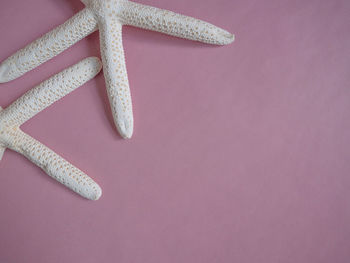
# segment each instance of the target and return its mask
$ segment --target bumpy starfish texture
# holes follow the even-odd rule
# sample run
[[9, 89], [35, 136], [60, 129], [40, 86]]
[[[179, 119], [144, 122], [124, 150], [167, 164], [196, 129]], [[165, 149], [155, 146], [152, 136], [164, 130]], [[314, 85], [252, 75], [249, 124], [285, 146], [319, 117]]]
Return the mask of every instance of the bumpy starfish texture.
[[122, 41], [122, 25], [129, 25], [160, 32], [174, 36], [216, 45], [225, 45], [233, 42], [234, 35], [209, 23], [190, 17], [164, 10], [136, 3], [126, 0], [81, 0], [87, 7], [66, 22], [17, 52], [3, 62], [0, 66], [0, 82], [6, 82], [15, 79], [57, 55], [86, 36], [98, 29], [100, 30], [101, 52], [107, 91], [115, 124], [122, 137], [131, 138], [133, 131], [133, 119], [132, 106], [123, 48]]
[[55, 75], [40, 84], [23, 95], [5, 109], [0, 108], [0, 161], [6, 148], [13, 150], [23, 155], [46, 172], [50, 176], [85, 198], [92, 200], [98, 200], [102, 193], [101, 188], [93, 180], [80, 170], [68, 162], [50, 149], [21, 130], [20, 126], [35, 115], [88, 81], [98, 74], [102, 66], [98, 58], [91, 57], [86, 59]]

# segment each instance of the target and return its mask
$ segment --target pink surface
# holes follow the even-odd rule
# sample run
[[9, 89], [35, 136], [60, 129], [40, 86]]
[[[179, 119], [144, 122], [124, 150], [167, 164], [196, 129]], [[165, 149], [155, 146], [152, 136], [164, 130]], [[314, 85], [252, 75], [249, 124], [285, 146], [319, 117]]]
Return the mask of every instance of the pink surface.
[[[310, 263], [349, 262], [350, 252], [350, 135], [350, 59], [350, 1], [222, 0], [139, 0], [144, 3], [186, 14], [211, 22], [236, 34], [236, 43], [225, 47], [215, 47], [129, 27], [124, 28], [124, 41], [135, 116], [135, 133], [131, 140], [121, 140], [113, 126], [102, 74], [25, 124], [22, 129], [43, 142], [94, 178], [103, 187], [103, 195], [98, 202], [87, 201], [57, 183], [23, 157], [7, 149], [0, 166], [0, 263], [83, 262], [154, 263], [273, 262]], [[2, 0], [0, 6], [1, 60], [82, 9], [83, 5], [78, 0]], [[17, 80], [0, 85], [0, 105], [5, 107], [26, 91], [51, 75], [88, 56], [99, 56], [99, 34], [95, 33], [54, 59]]]

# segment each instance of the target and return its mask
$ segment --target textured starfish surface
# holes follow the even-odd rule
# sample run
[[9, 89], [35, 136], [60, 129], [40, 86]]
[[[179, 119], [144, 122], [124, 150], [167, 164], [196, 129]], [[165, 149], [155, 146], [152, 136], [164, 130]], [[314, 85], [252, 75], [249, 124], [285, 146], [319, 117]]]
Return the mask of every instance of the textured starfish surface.
[[6, 82], [15, 79], [50, 59], [91, 33], [98, 29], [100, 33], [101, 52], [107, 91], [115, 124], [119, 132], [123, 138], [131, 138], [133, 131], [133, 112], [122, 42], [122, 25], [129, 25], [160, 32], [174, 36], [216, 45], [225, 45], [234, 41], [234, 35], [209, 23], [197, 19], [172, 12], [136, 3], [126, 0], [81, 0], [87, 7], [67, 21], [17, 52], [0, 64], [0, 82]]
[[91, 57], [83, 60], [76, 64], [53, 76], [27, 92], [5, 109], [0, 108], [0, 160], [6, 148], [13, 150], [23, 155], [46, 172], [50, 176], [85, 198], [92, 200], [96, 200], [100, 197], [102, 192], [100, 187], [91, 178], [47, 147], [21, 130], [20, 126], [35, 115], [88, 81], [98, 74], [102, 66], [98, 58]]

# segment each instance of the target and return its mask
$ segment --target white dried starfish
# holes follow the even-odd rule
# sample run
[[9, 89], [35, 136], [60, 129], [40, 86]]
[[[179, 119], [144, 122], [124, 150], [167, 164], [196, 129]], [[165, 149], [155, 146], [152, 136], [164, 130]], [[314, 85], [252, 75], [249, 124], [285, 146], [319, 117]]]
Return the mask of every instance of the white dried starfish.
[[87, 199], [96, 200], [100, 197], [102, 192], [100, 187], [91, 178], [47, 147], [25, 133], [20, 128], [21, 125], [35, 115], [74, 90], [95, 76], [101, 69], [102, 65], [98, 58], [91, 57], [84, 60], [57, 74], [30, 90], [5, 109], [0, 108], [0, 161], [6, 148], [13, 150], [23, 155], [46, 172], [50, 176]]
[[126, 0], [81, 0], [87, 7], [64, 23], [11, 56], [0, 65], [0, 82], [7, 82], [20, 76], [50, 59], [96, 30], [100, 30], [101, 52], [107, 91], [115, 124], [122, 137], [131, 138], [133, 131], [133, 119], [132, 106], [123, 48], [122, 43], [122, 25], [130, 25], [179, 37], [211, 44], [224, 45], [233, 42], [234, 35], [209, 23], [190, 17], [164, 10], [136, 3]]

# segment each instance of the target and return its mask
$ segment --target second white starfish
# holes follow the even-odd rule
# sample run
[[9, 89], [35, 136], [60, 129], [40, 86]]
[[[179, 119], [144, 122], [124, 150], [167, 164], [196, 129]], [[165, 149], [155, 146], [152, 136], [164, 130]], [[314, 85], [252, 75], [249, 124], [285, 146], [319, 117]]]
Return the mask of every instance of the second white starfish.
[[24, 132], [19, 128], [22, 124], [58, 100], [65, 96], [91, 79], [98, 74], [102, 66], [98, 58], [87, 58], [55, 75], [27, 92], [5, 109], [0, 108], [0, 161], [6, 148], [13, 150], [23, 155], [46, 172], [50, 176], [87, 199], [96, 200], [101, 196], [102, 191], [98, 184], [83, 172], [64, 159], [47, 147]]

